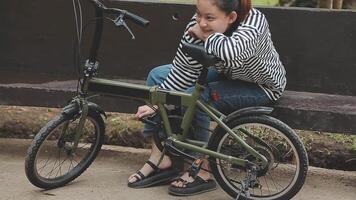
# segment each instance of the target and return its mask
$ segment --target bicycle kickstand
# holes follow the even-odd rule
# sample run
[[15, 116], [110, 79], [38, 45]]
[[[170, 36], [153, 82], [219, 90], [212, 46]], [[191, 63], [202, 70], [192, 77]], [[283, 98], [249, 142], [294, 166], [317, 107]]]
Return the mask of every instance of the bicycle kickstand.
[[248, 199], [250, 198], [250, 193], [248, 187], [248, 185], [247, 187], [245, 182], [244, 180], [241, 184], [241, 186], [242, 186], [240, 191], [237, 196], [235, 200], [238, 200], [240, 197], [242, 193], [244, 193], [247, 200]]
[[244, 194], [246, 199], [250, 199], [251, 195], [250, 194], [249, 188], [251, 187], [254, 188], [259, 186], [259, 184], [257, 178], [257, 171], [255, 167], [252, 167], [252, 169], [247, 170], [247, 174], [245, 180], [244, 179], [241, 183], [241, 189], [237, 196], [235, 200], [238, 200], [240, 197], [243, 192]]

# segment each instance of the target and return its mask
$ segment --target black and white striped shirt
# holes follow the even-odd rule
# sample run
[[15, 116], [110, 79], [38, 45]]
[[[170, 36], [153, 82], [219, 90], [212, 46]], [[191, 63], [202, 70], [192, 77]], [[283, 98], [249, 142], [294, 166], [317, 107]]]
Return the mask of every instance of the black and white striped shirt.
[[[272, 41], [267, 20], [261, 12], [255, 9], [251, 9], [245, 20], [237, 28], [230, 37], [220, 33], [215, 33], [209, 36], [205, 42], [199, 39], [189, 36], [187, 30], [196, 24], [196, 17], [194, 16], [187, 26], [181, 41], [185, 41], [190, 43], [204, 45], [207, 52], [220, 58], [222, 62], [218, 63], [215, 67], [219, 73], [223, 73], [228, 79], [237, 79], [257, 83], [266, 93], [271, 100], [277, 100], [282, 94], [285, 88], [286, 82], [286, 72], [279, 58], [279, 55], [275, 49]], [[183, 91], [194, 85], [200, 73], [202, 66], [196, 61], [190, 57], [186, 56], [182, 51], [182, 43], [180, 43], [175, 57], [173, 61], [173, 66], [167, 78], [161, 85], [162, 88]]]

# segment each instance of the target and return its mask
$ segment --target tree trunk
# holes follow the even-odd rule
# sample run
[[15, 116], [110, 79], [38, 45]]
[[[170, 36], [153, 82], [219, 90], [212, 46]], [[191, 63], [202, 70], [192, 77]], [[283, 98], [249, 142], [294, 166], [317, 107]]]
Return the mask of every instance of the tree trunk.
[[326, 8], [331, 9], [333, 6], [333, 0], [319, 0], [318, 3], [318, 7], [321, 8]]
[[342, 9], [343, 1], [344, 0], [333, 0], [333, 9]]
[[356, 9], [356, 0], [344, 0], [343, 3], [343, 8], [348, 9]]

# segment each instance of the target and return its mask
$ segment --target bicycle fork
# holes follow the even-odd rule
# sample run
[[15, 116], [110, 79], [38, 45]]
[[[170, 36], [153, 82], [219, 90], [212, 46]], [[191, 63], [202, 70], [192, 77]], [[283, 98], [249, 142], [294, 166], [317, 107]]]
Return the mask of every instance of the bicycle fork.
[[[72, 145], [67, 149], [68, 153], [73, 153], [77, 149], [79, 142], [80, 137], [82, 136], [85, 123], [85, 122], [87, 118], [89, 109], [88, 103], [89, 102], [78, 99], [75, 99], [71, 102], [76, 102], [81, 109], [80, 108], [79, 115], [80, 113], [79, 121], [78, 125], [75, 127], [75, 131], [73, 135], [73, 137], [69, 137], [72, 139]], [[66, 139], [68, 132], [67, 132], [69, 127], [70, 119], [63, 124], [63, 129], [62, 129], [60, 137], [57, 143], [57, 145], [60, 149], [61, 148], [65, 147]]]
[[79, 139], [83, 133], [84, 126], [86, 118], [87, 118], [88, 112], [88, 105], [86, 101], [83, 101], [82, 108], [81, 116], [80, 117], [79, 124], [77, 125], [74, 139], [73, 143], [74, 143], [72, 148], [74, 149], [72, 150], [76, 150], [77, 147], [79, 142]]

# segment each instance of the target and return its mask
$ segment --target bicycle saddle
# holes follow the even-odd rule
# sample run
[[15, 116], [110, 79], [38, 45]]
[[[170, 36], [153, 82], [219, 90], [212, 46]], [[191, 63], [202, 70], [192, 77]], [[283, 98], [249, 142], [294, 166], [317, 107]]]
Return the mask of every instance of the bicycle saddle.
[[182, 50], [184, 54], [191, 57], [197, 61], [205, 67], [209, 67], [214, 65], [221, 60], [217, 57], [216, 56], [207, 54], [203, 46], [199, 45], [191, 44], [184, 41], [183, 40], [182, 45], [183, 45]]

